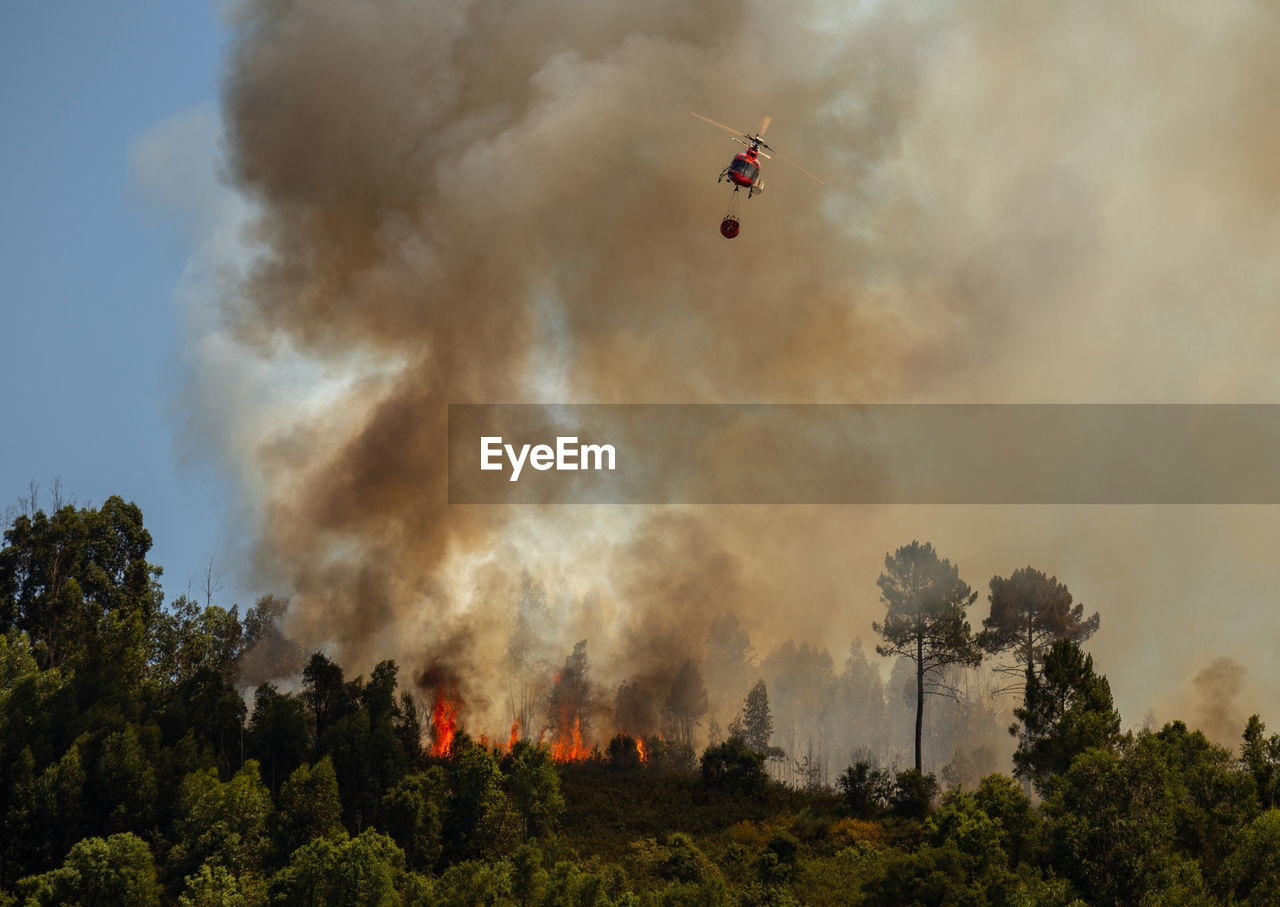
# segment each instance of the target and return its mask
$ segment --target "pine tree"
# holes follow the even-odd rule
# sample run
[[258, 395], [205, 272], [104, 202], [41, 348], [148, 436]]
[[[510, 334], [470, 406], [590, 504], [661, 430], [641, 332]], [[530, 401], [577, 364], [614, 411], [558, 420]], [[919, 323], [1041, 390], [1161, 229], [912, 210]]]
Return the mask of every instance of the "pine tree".
[[885, 558], [885, 571], [878, 579], [882, 602], [888, 607], [884, 623], [873, 623], [873, 629], [885, 639], [886, 645], [877, 645], [878, 655], [909, 658], [915, 664], [917, 700], [915, 731], [915, 771], [922, 772], [921, 744], [925, 694], [945, 692], [942, 682], [943, 669], [953, 664], [975, 666], [982, 660], [965, 615], [966, 610], [976, 599], [977, 593], [958, 577], [958, 568], [936, 554], [931, 544], [915, 541]]
[[1023, 707], [1016, 709], [1014, 713], [1019, 722], [1010, 728], [1010, 734], [1021, 738], [1014, 756], [1015, 775], [1031, 779], [1042, 793], [1049, 778], [1066, 770], [1077, 755], [1092, 747], [1107, 746], [1119, 735], [1120, 716], [1113, 706], [1111, 691], [1106, 677], [1095, 673], [1091, 656], [1086, 654], [1072, 640], [1060, 640], [1048, 651], [1040, 674], [1027, 673], [1027, 690]]

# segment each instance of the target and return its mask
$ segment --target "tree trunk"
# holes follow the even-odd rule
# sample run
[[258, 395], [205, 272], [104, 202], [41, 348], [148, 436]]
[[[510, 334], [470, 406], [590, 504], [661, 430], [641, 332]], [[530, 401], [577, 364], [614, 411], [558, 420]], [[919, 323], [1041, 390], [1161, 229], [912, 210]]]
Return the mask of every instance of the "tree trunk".
[[924, 704], [924, 697], [923, 680], [924, 676], [923, 659], [923, 638], [922, 634], [917, 634], [917, 706], [915, 728], [915, 768], [918, 773], [922, 773], [921, 745], [922, 741], [922, 724]]
[[[1034, 629], [1032, 619], [1029, 615], [1027, 626], [1027, 654], [1026, 679], [1024, 683], [1024, 696], [1023, 703], [1025, 709], [1026, 699], [1026, 691], [1034, 675]], [[1022, 739], [1024, 751], [1030, 752], [1030, 739], [1029, 730], [1024, 722]], [[1030, 800], [1032, 796], [1032, 789], [1031, 778], [1028, 774], [1023, 780], [1023, 788], [1025, 796]]]
[[[1028, 662], [1025, 675], [1023, 705], [1025, 709], [1027, 693], [1034, 679], [1034, 671], [1032, 663]], [[1030, 736], [1029, 725], [1024, 720], [1022, 730], [1022, 749], [1024, 753], [1030, 754]], [[1031, 775], [1027, 774], [1023, 779], [1024, 794], [1030, 799], [1032, 795]]]

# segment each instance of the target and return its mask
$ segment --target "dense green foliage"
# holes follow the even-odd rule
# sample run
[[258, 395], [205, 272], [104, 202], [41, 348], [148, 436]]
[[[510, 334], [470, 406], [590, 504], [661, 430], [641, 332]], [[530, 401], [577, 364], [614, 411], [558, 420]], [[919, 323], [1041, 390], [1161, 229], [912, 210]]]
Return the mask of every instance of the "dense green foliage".
[[[519, 740], [509, 751], [477, 745], [460, 733], [450, 758], [431, 759], [422, 750], [423, 719], [390, 660], [354, 680], [320, 652], [303, 660], [277, 627], [286, 603], [267, 596], [246, 614], [181, 598], [164, 607], [138, 509], [115, 498], [98, 507], [18, 516], [0, 554], [0, 904], [431, 904], [456, 905], [975, 904], [1272, 904], [1280, 900], [1280, 739], [1253, 717], [1235, 754], [1180, 723], [1122, 735], [1106, 681], [1072, 639], [1046, 650], [1022, 708], [1018, 770], [1034, 779], [1043, 801], [1035, 804], [1008, 775], [989, 774], [973, 789], [940, 790], [934, 776], [856, 761], [839, 776], [836, 791], [817, 784], [786, 788], [766, 774], [771, 713], [763, 683], [750, 690], [737, 734], [693, 757], [686, 741], [619, 736], [588, 760], [556, 765], [546, 747]], [[681, 694], [665, 704], [689, 734], [706, 701], [694, 664], [688, 662]], [[959, 585], [942, 592], [957, 633]], [[284, 689], [249, 679], [277, 677]]]
[[1052, 777], [1068, 769], [1078, 755], [1093, 747], [1108, 747], [1119, 735], [1120, 717], [1113, 707], [1110, 687], [1106, 678], [1094, 672], [1092, 660], [1072, 640], [1058, 640], [1045, 657], [1042, 672], [1027, 671], [1024, 704], [1013, 713], [1020, 723], [1010, 730], [1021, 740], [1014, 756], [1015, 774], [1032, 779], [1041, 793], [1045, 792]]

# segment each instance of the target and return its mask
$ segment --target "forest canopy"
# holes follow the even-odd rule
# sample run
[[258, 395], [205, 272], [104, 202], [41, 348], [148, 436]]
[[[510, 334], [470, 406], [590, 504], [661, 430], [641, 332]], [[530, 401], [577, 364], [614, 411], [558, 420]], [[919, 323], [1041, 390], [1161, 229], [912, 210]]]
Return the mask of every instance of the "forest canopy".
[[[355, 678], [322, 652], [302, 652], [284, 631], [288, 600], [265, 595], [246, 611], [184, 596], [165, 603], [140, 508], [115, 496], [97, 507], [28, 508], [8, 522], [0, 557], [0, 904], [699, 904], [1274, 903], [1280, 900], [1280, 738], [1254, 715], [1231, 750], [1182, 723], [1124, 733], [1106, 680], [1082, 646], [1100, 621], [1073, 604], [1065, 585], [1027, 568], [990, 584], [992, 616], [972, 638], [963, 609], [981, 607], [953, 566], [917, 542], [886, 558], [886, 649], [946, 643], [931, 687], [907, 685], [918, 711], [905, 722], [889, 722], [881, 674], [856, 645], [840, 673], [825, 650], [788, 642], [757, 662], [744, 629], [726, 614], [701, 658], [674, 663], [659, 697], [643, 677], [622, 684], [611, 706], [600, 705], [585, 640], [568, 653], [539, 705], [528, 696], [507, 735], [493, 741], [466, 724], [451, 678], [440, 672], [410, 678], [390, 659]], [[958, 745], [939, 776], [920, 761], [923, 695], [952, 685], [978, 661], [980, 648], [1018, 675], [1009, 760]], [[843, 763], [787, 737], [784, 721], [803, 707], [847, 732]], [[918, 762], [903, 769], [875, 758], [879, 736], [897, 734]], [[716, 716], [721, 688], [737, 690], [725, 735]], [[925, 678], [918, 663], [892, 676]]]

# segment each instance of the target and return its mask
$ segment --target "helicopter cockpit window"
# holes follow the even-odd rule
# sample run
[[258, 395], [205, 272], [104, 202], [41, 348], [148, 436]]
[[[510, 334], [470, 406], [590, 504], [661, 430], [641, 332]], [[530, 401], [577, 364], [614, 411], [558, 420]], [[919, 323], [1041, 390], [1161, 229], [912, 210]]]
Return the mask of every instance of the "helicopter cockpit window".
[[759, 166], [745, 159], [735, 159], [730, 168], [733, 172], [740, 174], [744, 178], [754, 181], [759, 172]]

